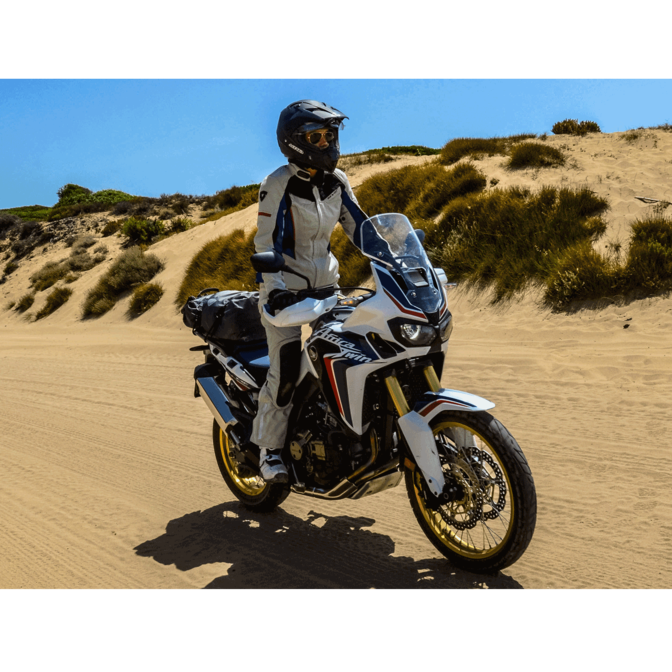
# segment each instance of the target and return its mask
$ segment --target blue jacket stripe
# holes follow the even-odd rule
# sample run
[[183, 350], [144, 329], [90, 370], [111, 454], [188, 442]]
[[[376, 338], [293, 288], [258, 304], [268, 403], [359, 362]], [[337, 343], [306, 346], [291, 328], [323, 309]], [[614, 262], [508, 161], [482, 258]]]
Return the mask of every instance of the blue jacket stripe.
[[355, 223], [356, 227], [353, 237], [353, 241], [357, 241], [355, 246], [359, 247], [360, 233], [361, 224], [368, 218], [361, 209], [349, 196], [344, 188], [342, 191], [342, 201]]

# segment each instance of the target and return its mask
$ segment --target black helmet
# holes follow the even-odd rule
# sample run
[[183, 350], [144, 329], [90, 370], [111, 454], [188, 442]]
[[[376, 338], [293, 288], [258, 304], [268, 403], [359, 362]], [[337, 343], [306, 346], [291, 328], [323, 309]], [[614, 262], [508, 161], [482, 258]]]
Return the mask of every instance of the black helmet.
[[[277, 129], [278, 144], [283, 154], [290, 160], [298, 165], [333, 172], [340, 156], [340, 148], [338, 136], [338, 130], [343, 127], [343, 120], [347, 117], [340, 111], [326, 104], [311, 100], [303, 100], [291, 104], [281, 112]], [[334, 134], [334, 138], [329, 144], [328, 148], [321, 150], [307, 141], [304, 133], [320, 128], [329, 128]]]

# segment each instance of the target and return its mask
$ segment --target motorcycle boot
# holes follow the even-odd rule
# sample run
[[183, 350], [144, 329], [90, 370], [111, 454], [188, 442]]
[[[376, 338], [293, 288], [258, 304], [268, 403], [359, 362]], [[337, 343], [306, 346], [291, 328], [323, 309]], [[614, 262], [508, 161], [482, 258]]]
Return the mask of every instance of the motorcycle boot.
[[261, 448], [260, 453], [260, 473], [262, 478], [268, 483], [284, 483], [288, 481], [288, 471], [280, 456], [281, 450], [277, 449]]

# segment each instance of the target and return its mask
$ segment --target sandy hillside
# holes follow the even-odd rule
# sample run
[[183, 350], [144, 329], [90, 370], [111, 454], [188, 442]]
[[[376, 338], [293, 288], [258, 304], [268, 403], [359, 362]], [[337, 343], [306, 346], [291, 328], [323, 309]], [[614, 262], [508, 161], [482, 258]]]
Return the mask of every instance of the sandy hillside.
[[[182, 324], [172, 302], [187, 264], [203, 243], [236, 227], [254, 227], [256, 207], [158, 242], [151, 248], [167, 265], [158, 277], [167, 291], [158, 305], [133, 322], [125, 318], [127, 300], [98, 320], [80, 321], [78, 311], [85, 294], [115, 256], [120, 240], [106, 237], [110, 258], [72, 284], [72, 299], [47, 319], [29, 324], [4, 306], [28, 291], [28, 277], [46, 261], [68, 256], [64, 243], [24, 263], [0, 289], [0, 460], [0, 588], [191, 588], [212, 587], [663, 588], [672, 586], [672, 496], [669, 490], [672, 425], [672, 298], [657, 298], [565, 315], [542, 310], [533, 292], [504, 307], [491, 308], [486, 298], [455, 288], [449, 297], [456, 324], [441, 383], [488, 397], [498, 404], [494, 412], [519, 441], [531, 465], [540, 504], [536, 532], [528, 551], [515, 565], [493, 577], [482, 577], [452, 568], [424, 537], [412, 514], [403, 487], [358, 501], [327, 502], [291, 495], [276, 513], [258, 516], [242, 509], [221, 480], [212, 451], [211, 415], [201, 400], [193, 398], [193, 366], [202, 360], [188, 348], [199, 343]], [[564, 148], [570, 159], [566, 168], [506, 173], [502, 157], [485, 158], [475, 164], [500, 185], [587, 185], [610, 200], [609, 231], [599, 244], [618, 238], [626, 242], [631, 221], [648, 210], [634, 194], [672, 200], [672, 133], [651, 130], [631, 144], [619, 133], [584, 137], [550, 136], [546, 142]], [[372, 172], [400, 166], [401, 162], [349, 171], [354, 186]], [[32, 314], [45, 300], [39, 293]]]

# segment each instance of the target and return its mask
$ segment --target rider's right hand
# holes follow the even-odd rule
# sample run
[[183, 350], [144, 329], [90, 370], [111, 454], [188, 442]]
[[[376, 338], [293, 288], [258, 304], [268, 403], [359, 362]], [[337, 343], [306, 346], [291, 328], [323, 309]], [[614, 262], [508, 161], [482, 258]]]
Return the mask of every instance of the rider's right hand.
[[271, 291], [268, 297], [268, 304], [274, 315], [281, 310], [297, 303], [300, 301], [299, 297], [294, 293], [288, 290], [276, 289]]

